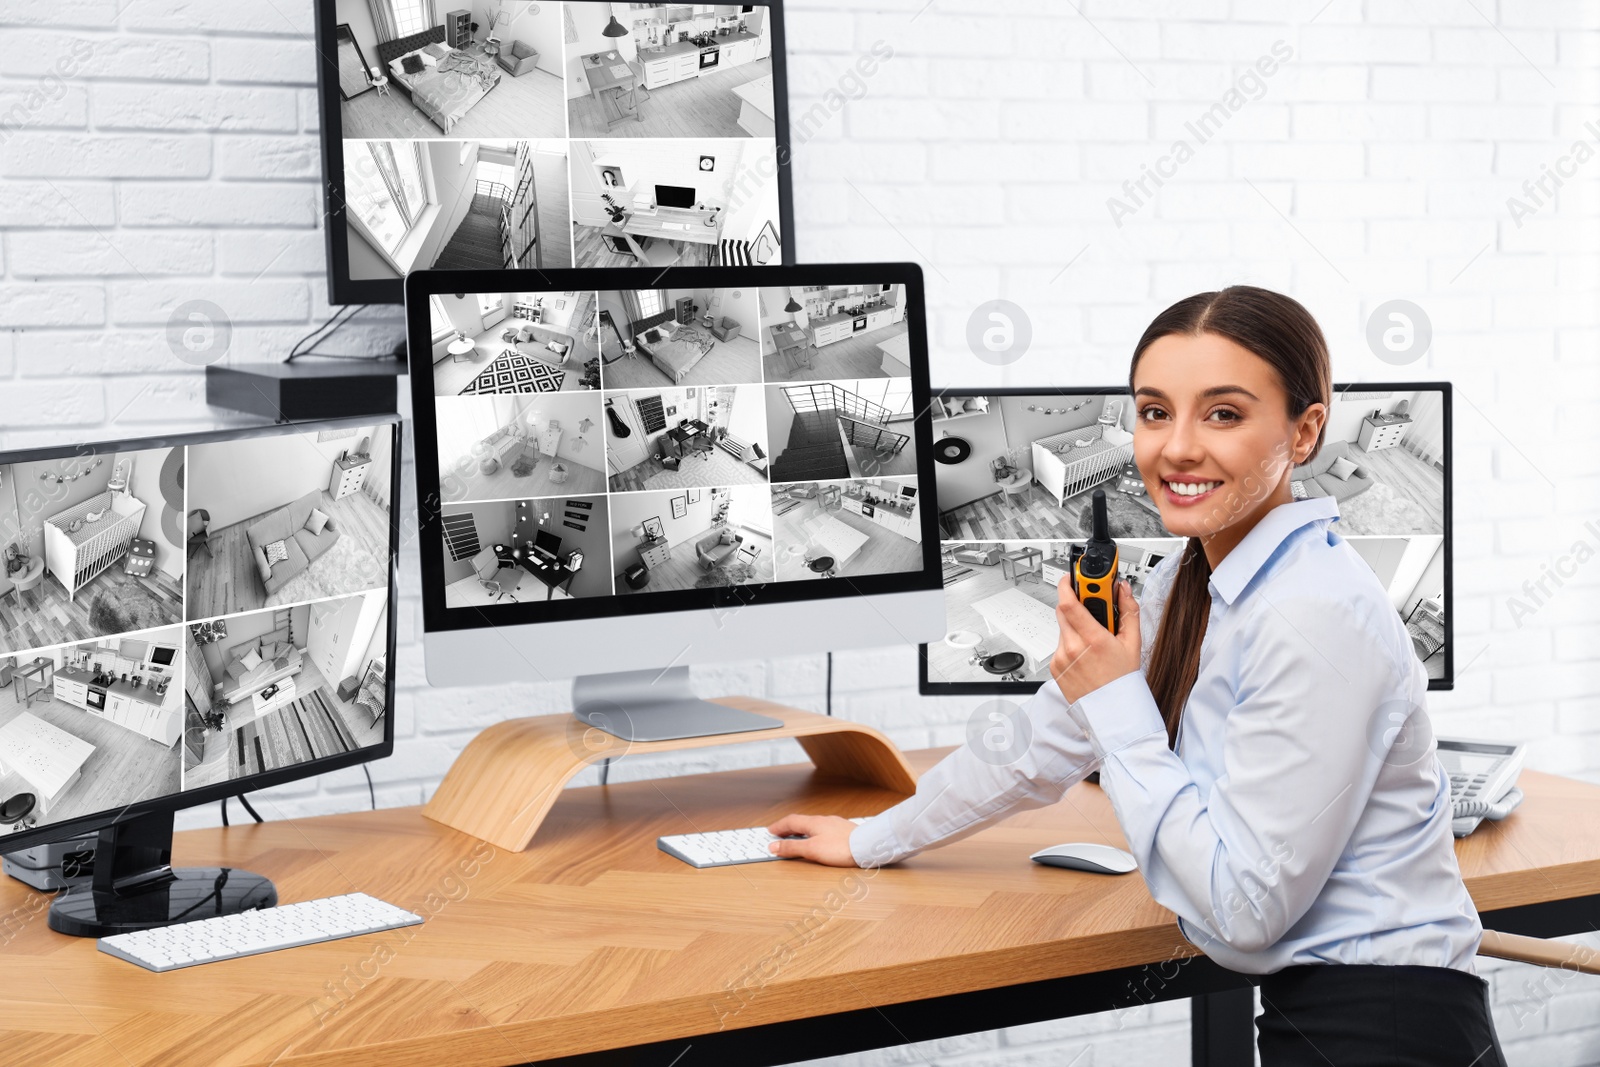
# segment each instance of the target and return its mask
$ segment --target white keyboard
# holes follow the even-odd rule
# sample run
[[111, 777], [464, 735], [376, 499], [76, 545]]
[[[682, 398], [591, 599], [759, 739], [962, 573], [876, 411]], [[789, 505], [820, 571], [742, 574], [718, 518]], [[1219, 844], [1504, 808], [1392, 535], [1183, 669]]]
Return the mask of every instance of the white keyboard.
[[421, 917], [360, 892], [269, 908], [247, 911], [99, 938], [99, 950], [154, 971], [166, 971], [205, 963], [400, 928], [424, 922]]
[[[749, 828], [658, 837], [659, 849], [697, 868], [703, 868], [786, 859], [768, 852], [769, 843], [779, 839], [762, 827]], [[866, 820], [864, 816], [849, 820], [858, 824]]]
[[662, 220], [659, 224], [662, 228], [685, 231], [691, 230], [691, 225], [686, 223]]

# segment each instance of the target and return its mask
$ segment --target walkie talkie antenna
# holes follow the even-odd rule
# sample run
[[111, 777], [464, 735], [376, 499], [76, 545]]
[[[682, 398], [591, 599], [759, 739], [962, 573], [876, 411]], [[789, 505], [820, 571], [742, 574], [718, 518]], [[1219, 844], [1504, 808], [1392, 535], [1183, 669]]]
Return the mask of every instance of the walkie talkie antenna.
[[1119, 556], [1118, 546], [1110, 536], [1107, 497], [1103, 489], [1095, 489], [1092, 495], [1092, 536], [1082, 547], [1082, 554], [1073, 553], [1074, 592], [1093, 617], [1113, 633], [1117, 633], [1119, 610], [1115, 596]]
[[1092, 496], [1092, 536], [1095, 541], [1105, 542], [1110, 540], [1108, 515], [1106, 494], [1103, 489], [1096, 489]]

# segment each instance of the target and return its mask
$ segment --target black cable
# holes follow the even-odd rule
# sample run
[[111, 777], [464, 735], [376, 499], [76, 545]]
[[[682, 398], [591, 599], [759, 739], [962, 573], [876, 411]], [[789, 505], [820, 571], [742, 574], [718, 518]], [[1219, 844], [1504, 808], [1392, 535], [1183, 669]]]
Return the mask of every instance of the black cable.
[[329, 337], [340, 327], [346, 324], [361, 310], [374, 305], [345, 305], [328, 320], [295, 343], [284, 362], [289, 363], [302, 356], [315, 356], [327, 358], [367, 361], [376, 361], [389, 358], [394, 354], [389, 352], [371, 354], [339, 353], [314, 351], [314, 346]]
[[302, 346], [314, 345], [327, 338], [335, 330], [353, 316], [356, 305], [348, 305], [341, 308], [322, 324], [295, 342], [284, 362], [291, 362], [307, 351]]
[[830, 650], [826, 655], [827, 668], [825, 696], [825, 705], [827, 715], [832, 716], [832, 690], [833, 668], [833, 655]]
[[376, 811], [375, 793], [372, 780], [370, 775], [370, 771], [364, 763], [362, 768], [365, 775], [369, 789], [369, 798], [372, 810]]
[[229, 822], [227, 802], [227, 798], [225, 796], [220, 803], [221, 811], [221, 819], [223, 827], [229, 827]]
[[607, 757], [603, 759], [600, 770], [600, 785], [606, 785], [608, 781], [608, 776], [609, 766], [611, 762], [611, 757]]
[[264, 820], [256, 811], [243, 793], [237, 795], [240, 802], [256, 823], [262, 823]]

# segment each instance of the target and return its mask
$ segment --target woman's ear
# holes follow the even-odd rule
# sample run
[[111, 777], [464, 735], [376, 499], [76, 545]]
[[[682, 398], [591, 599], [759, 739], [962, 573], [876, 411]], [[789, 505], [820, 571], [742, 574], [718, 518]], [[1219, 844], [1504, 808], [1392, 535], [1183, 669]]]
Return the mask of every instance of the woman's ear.
[[1327, 405], [1319, 402], [1308, 405], [1297, 419], [1292, 454], [1293, 461], [1296, 465], [1303, 464], [1308, 459], [1320, 438], [1325, 425], [1328, 411]]

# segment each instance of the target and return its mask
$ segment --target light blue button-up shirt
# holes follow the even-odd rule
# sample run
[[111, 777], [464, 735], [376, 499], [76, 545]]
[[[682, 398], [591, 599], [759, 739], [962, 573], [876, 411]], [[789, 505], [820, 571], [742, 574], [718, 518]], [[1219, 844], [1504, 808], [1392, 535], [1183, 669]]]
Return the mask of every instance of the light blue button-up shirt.
[[[1096, 768], [1153, 899], [1176, 913], [1184, 936], [1225, 968], [1266, 974], [1297, 963], [1328, 963], [1449, 966], [1472, 973], [1482, 928], [1454, 858], [1448, 778], [1438, 762], [1425, 708], [1427, 678], [1396, 610], [1370, 567], [1329, 525], [1338, 518], [1333, 497], [1280, 504], [1259, 522], [1210, 575], [1211, 607], [1198, 670], [1172, 750], [1142, 668], [1091, 691], [1071, 706], [1051, 680], [1021, 707], [1021, 733], [1032, 737], [1020, 755], [1003, 763], [969, 745], [960, 747], [921, 777], [915, 795], [854, 829], [849, 844], [859, 866], [882, 866], [974, 832], [1013, 811], [1047, 805]], [[1171, 553], [1152, 573], [1139, 604], [1145, 667], [1181, 553]]]

